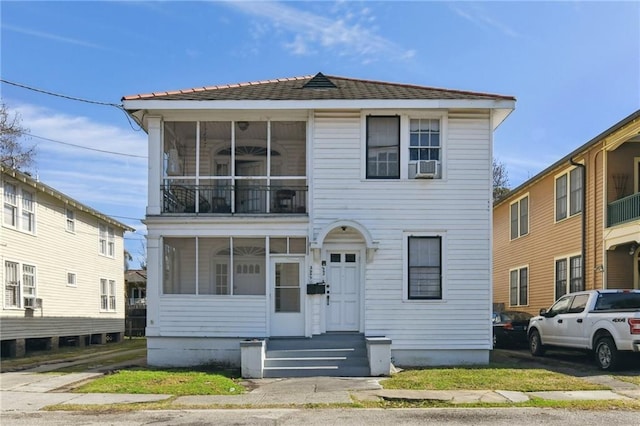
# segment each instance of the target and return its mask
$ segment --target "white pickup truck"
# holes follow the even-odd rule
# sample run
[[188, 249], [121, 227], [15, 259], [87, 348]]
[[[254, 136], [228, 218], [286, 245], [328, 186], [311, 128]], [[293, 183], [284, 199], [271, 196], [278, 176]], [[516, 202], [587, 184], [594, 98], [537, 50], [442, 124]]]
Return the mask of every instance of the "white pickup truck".
[[594, 290], [567, 294], [558, 299], [548, 310], [542, 308], [539, 315], [530, 319], [528, 333], [530, 350], [533, 356], [542, 356], [548, 347], [555, 347], [593, 351], [597, 363], [602, 370], [613, 370], [618, 366], [623, 352], [640, 352], [640, 290]]

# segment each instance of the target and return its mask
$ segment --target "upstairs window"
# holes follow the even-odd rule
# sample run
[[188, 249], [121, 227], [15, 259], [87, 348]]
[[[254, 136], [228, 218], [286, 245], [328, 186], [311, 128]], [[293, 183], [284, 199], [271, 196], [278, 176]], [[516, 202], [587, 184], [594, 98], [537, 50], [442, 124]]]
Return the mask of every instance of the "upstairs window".
[[17, 213], [18, 209], [17, 198], [17, 190], [16, 186], [5, 182], [4, 189], [4, 225], [15, 228], [17, 225]]
[[35, 194], [10, 183], [4, 183], [4, 205], [3, 222], [4, 226], [10, 227], [25, 232], [33, 234], [35, 231]]
[[367, 116], [366, 157], [366, 177], [370, 179], [400, 179], [400, 116]]
[[113, 227], [108, 226], [104, 224], [99, 224], [99, 254], [110, 257], [115, 257], [115, 232]]
[[576, 167], [570, 171], [557, 177], [555, 183], [556, 195], [555, 200], [556, 216], [555, 214], [556, 222], [576, 214], [582, 212], [583, 184], [583, 171], [582, 167]]
[[529, 219], [528, 214], [529, 210], [528, 205], [528, 195], [510, 205], [510, 234], [512, 240], [528, 234], [529, 228]]
[[75, 213], [74, 211], [70, 209], [66, 209], [66, 230], [69, 232], [75, 232]]
[[441, 144], [440, 119], [410, 119], [409, 146], [409, 179], [423, 177], [437, 178], [441, 177]]

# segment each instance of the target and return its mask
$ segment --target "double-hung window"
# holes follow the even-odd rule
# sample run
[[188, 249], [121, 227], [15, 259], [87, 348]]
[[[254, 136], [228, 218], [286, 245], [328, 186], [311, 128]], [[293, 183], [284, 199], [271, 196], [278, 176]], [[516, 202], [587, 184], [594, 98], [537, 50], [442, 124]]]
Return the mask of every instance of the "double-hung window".
[[510, 204], [510, 234], [512, 240], [528, 234], [529, 230], [529, 197], [527, 195]]
[[440, 169], [442, 154], [440, 123], [440, 119], [409, 119], [409, 178], [424, 177], [438, 178], [442, 175]]
[[115, 233], [114, 228], [103, 224], [99, 224], [99, 254], [113, 258], [115, 255]]
[[509, 281], [510, 285], [510, 306], [521, 306], [528, 305], [528, 267], [523, 267], [510, 270], [510, 277]]
[[408, 239], [408, 299], [442, 299], [442, 237], [438, 236], [410, 236]]
[[583, 171], [582, 167], [576, 167], [568, 172], [556, 177], [555, 186], [555, 193], [556, 222], [576, 214], [582, 212], [583, 184]]
[[582, 257], [579, 255], [565, 258], [556, 259], [555, 264], [555, 295], [556, 299], [571, 292], [584, 291], [584, 284], [582, 274]]
[[15, 228], [17, 225], [17, 213], [18, 209], [17, 196], [17, 187], [14, 185], [5, 182], [4, 187], [4, 225], [6, 226]]
[[75, 232], [75, 211], [67, 208], [66, 211], [66, 230], [69, 232]]
[[35, 300], [37, 296], [36, 267], [33, 265], [10, 261], [4, 261], [5, 282], [4, 303], [5, 308], [32, 308], [36, 306]]
[[400, 179], [400, 116], [367, 116], [366, 145], [366, 177], [369, 179]]
[[102, 311], [116, 311], [116, 284], [115, 280], [109, 280], [101, 277], [100, 282], [100, 302]]
[[9, 227], [32, 234], [35, 233], [35, 194], [10, 183], [4, 183], [4, 202], [3, 225]]

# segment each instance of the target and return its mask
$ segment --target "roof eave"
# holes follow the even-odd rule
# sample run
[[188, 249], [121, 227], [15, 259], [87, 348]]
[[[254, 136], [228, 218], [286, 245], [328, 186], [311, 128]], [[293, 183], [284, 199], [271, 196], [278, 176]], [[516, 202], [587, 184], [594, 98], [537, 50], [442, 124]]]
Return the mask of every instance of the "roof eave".
[[4, 174], [8, 175], [26, 185], [28, 185], [37, 190], [47, 194], [73, 207], [90, 214], [124, 230], [124, 231], [135, 232], [135, 229], [112, 218], [82, 203], [77, 201], [63, 193], [27, 175], [17, 170], [3, 166], [1, 166], [0, 171]]

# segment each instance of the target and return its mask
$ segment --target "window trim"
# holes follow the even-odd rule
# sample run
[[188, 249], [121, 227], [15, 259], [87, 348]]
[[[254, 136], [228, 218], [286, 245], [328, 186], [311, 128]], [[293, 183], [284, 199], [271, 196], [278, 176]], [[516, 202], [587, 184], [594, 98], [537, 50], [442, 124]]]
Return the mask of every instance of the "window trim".
[[[509, 235], [511, 241], [521, 238], [530, 234], [530, 219], [531, 203], [529, 193], [527, 192], [509, 204]], [[522, 224], [521, 220], [522, 216], [521, 202], [526, 198], [527, 200], [527, 225], [526, 223], [527, 230], [525, 234], [521, 233], [522, 228]], [[517, 204], [517, 233], [518, 235], [514, 237], [511, 228], [513, 220], [512, 215], [512, 207]]]
[[[2, 272], [3, 299], [2, 303], [3, 309], [12, 310], [22, 310], [27, 309], [24, 302], [25, 298], [37, 299], [39, 286], [38, 283], [38, 266], [33, 262], [30, 263], [8, 258], [5, 258], [1, 265], [3, 269]], [[7, 283], [7, 277], [6, 268], [8, 262], [16, 265], [18, 278], [18, 282], [16, 286], [18, 289], [18, 305], [7, 305], [6, 301]], [[25, 296], [25, 266], [32, 267], [33, 269], [33, 295]]]
[[[67, 271], [66, 274], [67, 277], [66, 284], [67, 287], [77, 288], [77, 275], [75, 272]], [[69, 279], [72, 275], [73, 277], [73, 281], [72, 284], [69, 280]]]
[[[402, 301], [406, 303], [419, 303], [423, 304], [446, 303], [448, 294], [447, 281], [447, 236], [445, 231], [423, 232], [415, 232], [403, 231], [402, 247], [402, 260], [403, 269], [402, 274]], [[416, 238], [440, 238], [440, 298], [429, 298], [423, 297], [419, 298], [413, 297], [409, 297], [409, 241], [411, 237]]]
[[115, 233], [115, 228], [102, 222], [98, 224], [98, 251], [99, 255], [113, 259], [115, 258], [115, 240], [116, 242]]
[[[571, 283], [573, 279], [571, 273], [572, 269], [571, 264], [571, 260], [577, 258], [582, 258], [582, 253], [578, 252], [570, 254], [554, 257], [554, 300], [558, 300], [559, 298], [571, 293]], [[557, 288], [557, 265], [559, 261], [566, 261], [566, 266], [565, 293], [561, 295], [558, 295]], [[585, 277], [581, 277], [582, 288], [574, 291], [583, 291], [585, 288]], [[579, 268], [580, 273], [582, 273], [582, 267]]]
[[[99, 311], [102, 313], [110, 313], [117, 312], [117, 295], [118, 291], [117, 280], [103, 277], [99, 277], [100, 295], [100, 307]], [[106, 286], [106, 292], [103, 292], [103, 281]]]
[[[75, 234], [76, 232], [76, 217], [75, 210], [72, 209], [68, 207], [65, 208], [66, 231], [70, 233]], [[71, 217], [70, 215], [71, 212]]]
[[[8, 182], [4, 181], [2, 188], [2, 226], [30, 235], [36, 235], [37, 229], [37, 190], [29, 190], [16, 182]], [[5, 219], [5, 208], [10, 205], [13, 210], [13, 224], [8, 223]], [[15, 203], [9, 202], [5, 192], [8, 185], [14, 188]], [[25, 193], [32, 195], [30, 200], [32, 208], [31, 210], [25, 208]], [[31, 229], [24, 229], [25, 223], [31, 224]], [[25, 213], [30, 218], [25, 222]]]
[[[558, 223], [583, 213], [584, 205], [579, 206], [581, 209], [572, 214], [572, 186], [571, 188], [572, 175], [576, 170], [580, 170], [580, 173], [585, 173], [584, 168], [577, 166], [573, 166], [554, 176], [553, 186], [554, 188], [554, 223]], [[564, 185], [565, 195], [564, 216], [560, 218], [558, 216], [558, 179], [565, 178], [566, 180]], [[582, 191], [579, 195], [582, 204], [582, 200], [585, 189], [583, 186]], [[579, 182], [582, 187], [583, 177], [580, 177]]]
[[[531, 279], [530, 268], [529, 264], [525, 264], [527, 265], [522, 265], [509, 269], [508, 274], [508, 293], [509, 307], [518, 307], [529, 306], [530, 294], [530, 287]], [[527, 269], [527, 280], [526, 303], [523, 304], [521, 300], [521, 271]], [[511, 291], [511, 276], [512, 272], [517, 272], [517, 300], [516, 304], [512, 304]]]
[[[365, 179], [370, 180], [380, 180], [382, 179], [397, 180], [401, 179], [402, 159], [403, 158], [402, 151], [402, 138], [403, 132], [402, 127], [402, 117], [397, 114], [365, 114], [365, 130], [364, 134], [365, 144], [364, 156], [365, 160]], [[398, 130], [397, 139], [397, 169], [395, 174], [386, 176], [370, 176], [369, 167], [369, 122], [370, 118], [395, 118], [397, 121]]]

